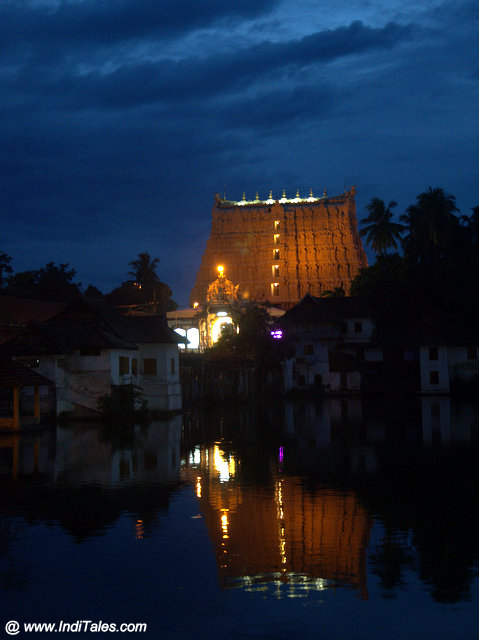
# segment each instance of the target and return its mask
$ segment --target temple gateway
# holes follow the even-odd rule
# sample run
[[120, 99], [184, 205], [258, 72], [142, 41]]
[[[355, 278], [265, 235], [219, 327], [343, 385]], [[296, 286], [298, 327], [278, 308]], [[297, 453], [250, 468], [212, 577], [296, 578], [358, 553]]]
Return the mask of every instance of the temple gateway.
[[294, 198], [287, 198], [284, 192], [280, 199], [273, 199], [271, 191], [267, 200], [260, 200], [257, 193], [255, 200], [229, 201], [216, 194], [212, 214], [212, 228], [191, 295], [190, 303], [205, 304], [208, 288], [217, 276], [217, 269], [220, 264], [230, 280], [239, 286], [239, 298], [268, 302], [287, 310], [308, 293], [318, 297], [327, 292], [342, 289], [348, 295], [351, 281], [368, 262], [358, 233], [355, 202], [355, 187], [339, 195], [314, 197], [312, 190], [308, 197], [301, 197], [298, 192]]

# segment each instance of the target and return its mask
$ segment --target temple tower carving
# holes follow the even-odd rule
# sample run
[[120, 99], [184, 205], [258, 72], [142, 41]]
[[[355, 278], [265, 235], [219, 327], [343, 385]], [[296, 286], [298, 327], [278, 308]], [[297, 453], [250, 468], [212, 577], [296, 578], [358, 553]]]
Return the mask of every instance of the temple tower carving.
[[257, 194], [255, 200], [229, 201], [216, 194], [212, 214], [211, 231], [189, 302], [204, 303], [209, 286], [216, 277], [218, 264], [222, 264], [231, 281], [239, 284], [240, 298], [268, 301], [274, 305], [287, 308], [295, 304], [307, 293], [317, 296], [341, 287], [347, 294], [352, 280], [368, 262], [358, 231], [355, 202], [356, 189], [352, 188], [339, 196], [313, 196], [301, 197], [298, 192], [294, 198], [287, 198], [284, 192], [282, 197], [274, 200], [271, 191], [267, 200], [260, 200]]

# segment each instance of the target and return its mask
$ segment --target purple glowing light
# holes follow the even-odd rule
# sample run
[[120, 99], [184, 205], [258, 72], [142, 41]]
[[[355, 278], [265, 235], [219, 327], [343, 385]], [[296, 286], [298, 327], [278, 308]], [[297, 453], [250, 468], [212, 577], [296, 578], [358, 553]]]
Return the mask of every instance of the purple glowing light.
[[274, 330], [270, 332], [272, 338], [277, 339], [282, 339], [283, 337], [283, 331], [281, 330]]

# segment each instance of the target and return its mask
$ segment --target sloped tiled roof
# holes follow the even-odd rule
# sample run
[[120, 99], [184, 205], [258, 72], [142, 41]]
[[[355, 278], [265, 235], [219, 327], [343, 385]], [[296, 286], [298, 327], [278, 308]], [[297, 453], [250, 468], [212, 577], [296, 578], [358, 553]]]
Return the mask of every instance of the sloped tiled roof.
[[64, 303], [53, 302], [41, 300], [30, 299], [4, 295], [0, 295], [0, 323], [20, 325], [26, 325], [32, 321], [39, 322], [43, 322], [51, 318], [61, 312], [65, 307]]
[[165, 316], [123, 316], [122, 319], [124, 321], [127, 331], [127, 335], [130, 340], [136, 343], [170, 343], [177, 344], [180, 342], [185, 342], [185, 339], [167, 326]]
[[42, 386], [52, 386], [54, 383], [30, 368], [23, 365], [7, 357], [0, 356], [0, 387], [7, 387]]
[[116, 348], [138, 350], [138, 343], [166, 343], [177, 344], [186, 340], [167, 326], [166, 316], [124, 316], [115, 309], [102, 300], [86, 299], [80, 297], [62, 308], [58, 314], [43, 323], [32, 323], [24, 334], [13, 338], [2, 346], [2, 352], [14, 355], [39, 355], [69, 353], [75, 350], [92, 350]]
[[90, 304], [86, 299], [80, 298], [61, 308], [59, 313], [45, 322], [31, 323], [24, 334], [15, 337], [4, 344], [1, 349], [7, 353], [14, 355], [37, 355], [69, 353], [75, 350], [92, 350], [116, 348], [127, 349], [139, 349], [128, 337], [126, 328], [119, 320], [117, 326], [112, 320], [115, 314], [113, 309], [110, 317], [107, 321], [106, 316], [110, 313], [108, 309], [100, 312], [97, 305]]
[[281, 320], [294, 323], [326, 323], [337, 322], [349, 318], [362, 318], [373, 317], [373, 313], [362, 299], [358, 297], [327, 297], [321, 298], [307, 294], [297, 305], [286, 312]]

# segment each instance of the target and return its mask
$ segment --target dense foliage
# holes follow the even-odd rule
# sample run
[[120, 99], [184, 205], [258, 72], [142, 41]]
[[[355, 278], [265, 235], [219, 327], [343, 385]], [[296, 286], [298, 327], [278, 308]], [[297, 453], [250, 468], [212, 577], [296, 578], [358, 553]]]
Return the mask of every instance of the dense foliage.
[[273, 323], [266, 306], [257, 302], [251, 302], [247, 305], [244, 304], [233, 306], [232, 311], [233, 324], [226, 325], [216, 344], [209, 349], [209, 356], [233, 356], [246, 359], [260, 365], [274, 365], [291, 354], [291, 345], [284, 339], [274, 339], [271, 335]]
[[52, 262], [48, 262], [46, 266], [37, 270], [16, 273], [6, 279], [6, 285], [1, 289], [4, 293], [21, 297], [63, 302], [70, 300], [78, 295], [81, 291], [81, 284], [72, 282], [76, 274], [74, 269], [69, 268], [69, 264], [61, 264], [58, 266]]
[[130, 274], [136, 279], [126, 281], [109, 293], [104, 295], [98, 288], [90, 284], [84, 291], [81, 284], [74, 282], [76, 272], [68, 263], [57, 265], [53, 262], [48, 263], [40, 269], [14, 273], [11, 264], [12, 258], [4, 252], [0, 252], [0, 290], [3, 294], [26, 298], [63, 302], [67, 302], [81, 294], [93, 298], [104, 298], [114, 306], [141, 305], [150, 307], [154, 311], [159, 313], [174, 309], [178, 306], [171, 297], [172, 291], [168, 285], [160, 281], [156, 273], [156, 267], [159, 262], [158, 258], [152, 259], [147, 252], [139, 254], [137, 259], [128, 263], [131, 268]]
[[376, 263], [362, 271], [351, 285], [351, 294], [364, 296], [378, 312], [380, 321], [387, 325], [406, 324], [425, 322], [436, 325], [458, 320], [472, 322], [479, 320], [479, 207], [475, 207], [471, 216], [459, 216], [454, 197], [437, 188], [429, 190], [419, 195], [416, 204], [410, 206], [401, 218], [402, 225], [401, 236], [397, 235], [399, 227], [393, 227], [390, 234], [400, 239], [403, 255], [396, 253], [388, 255], [385, 249], [394, 245], [379, 241], [378, 237], [389, 237], [383, 228], [393, 221], [378, 220], [378, 235], [376, 235], [370, 216], [360, 222], [367, 225], [367, 241], [377, 252]]

